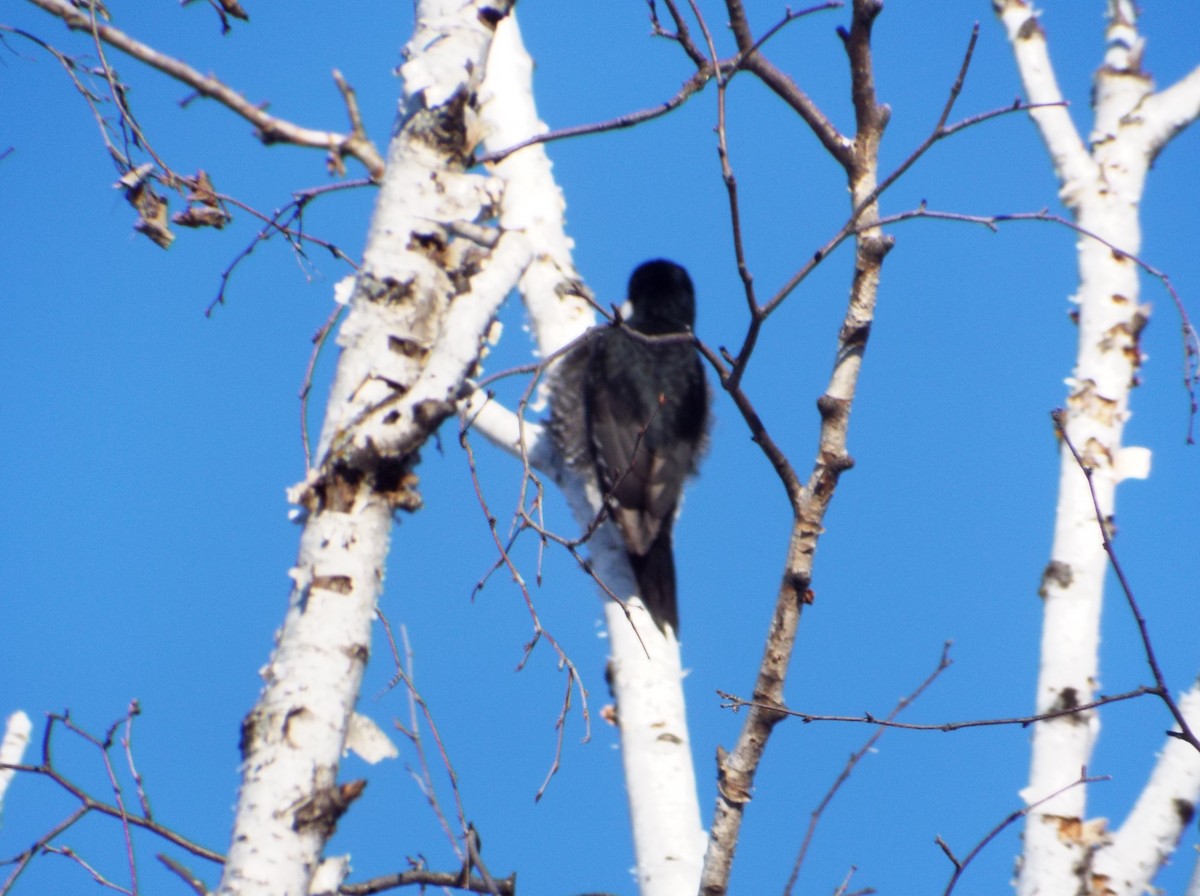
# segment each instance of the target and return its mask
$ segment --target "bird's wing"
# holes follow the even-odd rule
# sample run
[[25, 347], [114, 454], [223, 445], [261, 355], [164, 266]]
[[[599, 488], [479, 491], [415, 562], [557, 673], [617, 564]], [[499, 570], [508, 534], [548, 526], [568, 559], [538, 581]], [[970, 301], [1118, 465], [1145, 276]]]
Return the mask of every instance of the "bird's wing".
[[654, 477], [656, 471], [661, 468], [661, 461], [653, 456], [644, 437], [645, 415], [638, 412], [637, 404], [624, 401], [621, 394], [608, 389], [591, 390], [589, 405], [589, 429], [599, 485], [609, 500], [610, 508], [624, 538], [628, 552], [643, 555], [657, 536], [665, 514], [653, 510], [662, 502], [654, 500], [656, 494], [661, 495], [661, 486], [656, 487]]
[[708, 393], [699, 359], [690, 345], [658, 346], [658, 364], [665, 364], [678, 372], [687, 371], [691, 365], [690, 375], [675, 376], [659, 384], [662, 388], [676, 390], [659, 393], [645, 430], [644, 443], [649, 463], [641, 503], [647, 513], [666, 521], [669, 528], [677, 510], [686, 479], [696, 472], [696, 459], [704, 440], [708, 411]]
[[584, 397], [584, 379], [593, 347], [593, 340], [600, 336], [601, 330], [593, 329], [570, 351], [551, 367], [549, 376], [552, 395], [550, 421], [551, 432], [557, 446], [568, 466], [578, 471], [590, 470], [593, 462], [585, 418]]
[[590, 376], [585, 377], [584, 399], [590, 444], [601, 488], [610, 499], [610, 507], [630, 553], [643, 557], [665, 527], [669, 531], [686, 477], [692, 472], [695, 442], [663, 436], [677, 426], [681, 396], [659, 396], [645, 389], [646, 382], [654, 382], [653, 368], [655, 361], [652, 349], [616, 330], [609, 330], [597, 344], [592, 355]]

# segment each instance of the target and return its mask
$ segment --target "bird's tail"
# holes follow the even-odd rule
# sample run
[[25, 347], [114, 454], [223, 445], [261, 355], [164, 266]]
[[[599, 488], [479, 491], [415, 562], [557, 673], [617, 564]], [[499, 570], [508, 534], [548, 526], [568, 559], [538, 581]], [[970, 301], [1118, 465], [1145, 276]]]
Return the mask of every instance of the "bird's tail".
[[678, 635], [679, 627], [676, 594], [676, 578], [671, 533], [665, 526], [644, 555], [629, 555], [642, 600], [656, 625], [663, 631], [668, 623]]

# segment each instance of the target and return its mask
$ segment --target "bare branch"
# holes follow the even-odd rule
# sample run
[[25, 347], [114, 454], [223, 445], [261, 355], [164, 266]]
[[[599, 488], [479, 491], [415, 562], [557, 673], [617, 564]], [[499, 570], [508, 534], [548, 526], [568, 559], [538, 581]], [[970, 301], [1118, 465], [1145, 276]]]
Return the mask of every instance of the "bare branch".
[[1176, 702], [1171, 696], [1149, 635], [1147, 623], [1111, 541], [1112, 520], [1103, 513], [1093, 480], [1094, 469], [1083, 458], [1071, 439], [1066, 428], [1066, 412], [1058, 408], [1051, 415], [1056, 432], [1067, 448], [1087, 480], [1105, 553], [1116, 576], [1138, 628], [1147, 662], [1155, 682], [1154, 693], [1161, 698], [1180, 728], [1180, 732], [1171, 732], [1172, 736], [1181, 738], [1200, 751], [1200, 744]]
[[977, 727], [1016, 726], [1026, 727], [1038, 722], [1069, 716], [1107, 705], [1151, 695], [1159, 696], [1157, 688], [1142, 686], [1133, 690], [1109, 696], [1102, 696], [1094, 701], [1032, 715], [935, 723], [904, 723], [878, 717], [868, 712], [858, 716], [819, 715], [792, 710], [784, 706], [772, 706], [753, 700], [748, 700], [721, 691], [717, 692], [726, 702], [721, 706], [737, 710], [744, 707], [755, 709], [770, 709], [782, 715], [796, 718], [806, 723], [827, 722], [858, 723], [904, 730], [949, 732]]
[[698, 341], [696, 346], [718, 373], [721, 379], [722, 388], [728, 393], [746, 423], [752, 438], [773, 466], [783, 485], [790, 504], [795, 507], [804, 500], [802, 482], [786, 453], [769, 433], [751, 399], [711, 348]]
[[[1036, 108], [1031, 115], [1064, 183], [1082, 182], [1095, 176], [1096, 167], [1073, 123], [1055, 76], [1049, 55], [1045, 33], [1029, 0], [992, 0], [996, 13], [1005, 27], [1028, 99]], [[1068, 194], [1063, 200], [1072, 207], [1073, 200]]]
[[[958, 73], [942, 112], [930, 133], [909, 155], [900, 165], [869, 191], [855, 207], [842, 227], [819, 248], [810, 257], [792, 277], [788, 279], [770, 299], [760, 307], [751, 295], [751, 321], [742, 345], [732, 362], [733, 370], [730, 378], [733, 385], [739, 383], [756, 343], [762, 324], [829, 254], [851, 236], [873, 227], [879, 222], [869, 219], [865, 226], [858, 225], [868, 208], [939, 141], [966, 128], [1012, 112], [1032, 108], [1018, 101], [1009, 106], [974, 115], [950, 125], [945, 124], [961, 90], [973, 56], [979, 30], [977, 25], [973, 32]], [[740, 261], [739, 270], [745, 284], [746, 275], [742, 274]], [[887, 123], [885, 114], [880, 127]], [[727, 189], [731, 188], [727, 179]]]
[[[827, 509], [842, 473], [854, 464], [846, 449], [850, 411], [873, 318], [881, 266], [892, 243], [876, 226], [856, 233], [856, 260], [847, 309], [839, 335], [835, 363], [825, 392], [818, 401], [821, 421], [819, 448], [807, 486], [803, 490], [784, 482], [792, 502], [793, 524], [783, 575], [767, 635], [754, 693], [756, 704], [747, 717], [733, 752], [718, 755], [718, 797], [701, 884], [702, 896], [717, 896], [726, 892], [745, 807], [752, 795], [755, 775], [774, 726], [785, 716], [776, 709], [783, 704], [783, 687], [804, 603], [811, 602], [812, 564]], [[882, 6], [875, 0], [854, 0], [851, 28], [844, 36], [851, 71], [852, 95], [859, 130], [851, 143], [825, 133], [831, 150], [847, 170], [853, 209], [861, 209], [868, 220], [878, 216], [874, 201], [869, 198], [876, 185], [879, 145], [889, 113], [876, 102], [870, 48], [871, 27]], [[732, 25], [741, 49], [752, 44], [740, 0], [726, 0]], [[820, 121], [806, 119], [820, 133]]]
[[[828, 255], [849, 237], [866, 229], [886, 224], [898, 218], [892, 216], [876, 219], [867, 218], [867, 224], [860, 224], [867, 206], [873, 203], [939, 141], [964, 129], [1016, 111], [1027, 111], [1035, 107], [1018, 101], [1008, 106], [973, 115], [950, 125], [937, 125], [927, 138], [895, 169], [880, 182], [853, 211], [840, 230], [827, 240], [779, 289], [761, 308], [761, 313], [768, 317], [797, 288]], [[737, 355], [739, 369], [744, 367], [745, 346]], [[748, 340], [748, 345], [752, 348], [754, 343]]]
[[241, 209], [261, 221], [263, 225], [221, 273], [217, 294], [205, 309], [205, 316], [211, 316], [217, 306], [224, 304], [230, 280], [236, 270], [255, 250], [259, 244], [268, 242], [275, 236], [280, 236], [288, 243], [299, 260], [306, 261], [305, 243], [315, 245], [327, 250], [335, 259], [358, 269], [357, 263], [335, 244], [307, 232], [303, 227], [303, 214], [311, 202], [329, 193], [369, 186], [372, 182], [363, 178], [299, 190], [293, 193], [291, 200], [270, 214], [260, 211], [228, 194], [214, 194], [220, 201]]
[[517, 669], [523, 668], [538, 641], [544, 638], [550, 644], [558, 659], [558, 666], [567, 670], [566, 691], [555, 726], [557, 734], [554, 758], [546, 777], [535, 796], [535, 800], [540, 800], [560, 764], [566, 717], [570, 709], [572, 687], [578, 684], [586, 733], [585, 738], [590, 736], [590, 718], [587, 703], [587, 694], [576, 666], [551, 633], [543, 627], [527, 585], [508, 549], [496, 528], [496, 518], [489, 510], [472, 451], [465, 424], [460, 431], [460, 444], [466, 453], [477, 500], [485, 514], [494, 543], [502, 561], [520, 590], [534, 629], [533, 637], [525, 646], [525, 655]]
[[[849, 778], [854, 769], [874, 747], [886, 729], [881, 726], [876, 729], [858, 750], [852, 754], [834, 782], [811, 814], [808, 826], [784, 890], [784, 896], [789, 896], [792, 892], [821, 817], [841, 787]], [[891, 721], [918, 699], [922, 694], [951, 664], [949, 657], [950, 642], [945, 642], [937, 666], [909, 695], [900, 699], [884, 721]]]
[[[132, 850], [131, 829], [139, 827], [198, 857], [217, 863], [224, 863], [223, 855], [194, 843], [172, 828], [150, 818], [148, 801], [141, 789], [140, 777], [132, 770], [143, 809], [142, 815], [131, 811], [125, 805], [124, 789], [115, 772], [110, 751], [119, 744], [131, 769], [135, 769], [130, 750], [132, 720], [139, 710], [134, 702], [125, 714], [111, 725], [103, 737], [98, 737], [79, 727], [71, 719], [70, 714], [48, 714], [41, 741], [41, 757], [37, 765], [0, 761], [0, 779], [7, 773], [20, 773], [43, 777], [73, 797], [77, 804], [67, 816], [47, 830], [23, 851], [0, 862], [14, 866], [8, 876], [0, 885], [0, 896], [6, 896], [35, 857], [47, 853], [63, 855], [88, 870], [102, 885], [128, 892], [138, 892], [138, 878]], [[97, 875], [87, 862], [67, 847], [56, 844], [57, 838], [92, 813], [118, 819], [122, 826], [131, 885], [128, 891]], [[96, 798], [69, 778], [56, 764], [54, 758], [54, 735], [57, 728], [63, 728], [97, 750], [114, 795], [114, 802], [110, 804]], [[125, 732], [119, 743], [114, 734], [121, 726]]]
[[299, 394], [300, 404], [300, 424], [301, 438], [304, 454], [305, 470], [312, 466], [312, 456], [308, 425], [308, 401], [310, 394], [316, 365], [321, 352], [345, 310], [345, 306], [338, 304], [314, 334], [312, 338], [313, 349], [309, 357]]
[[[28, 0], [48, 12], [63, 20], [69, 28], [94, 34], [99, 40], [157, 69], [172, 78], [194, 89], [202, 96], [216, 100], [254, 125], [260, 140], [267, 145], [280, 142], [329, 150], [334, 160], [350, 155], [362, 162], [375, 180], [383, 176], [384, 162], [378, 150], [364, 134], [356, 132], [348, 134], [306, 128], [271, 115], [216, 78], [204, 75], [186, 64], [134, 39], [115, 27], [101, 23], [60, 0]], [[352, 109], [352, 121], [356, 114]]]
[[158, 853], [155, 857], [174, 873], [198, 896], [209, 896], [207, 888], [202, 881], [198, 878], [184, 865], [166, 854]]
[[[499, 896], [503, 891], [490, 874], [479, 853], [479, 837], [473, 824], [467, 821], [456, 772], [427, 702], [415, 688], [413, 669], [413, 656], [405, 627], [401, 626], [401, 634], [404, 645], [404, 657], [402, 661], [389, 621], [381, 611], [378, 617], [384, 628], [392, 654], [396, 672], [388, 688], [402, 681], [408, 693], [410, 713], [410, 722], [407, 728], [397, 722], [396, 727], [409, 738], [415, 748], [421, 768], [421, 776], [413, 775], [446, 834], [453, 849], [463, 863], [463, 868], [454, 887], [461, 889], [472, 889], [468, 885], [472, 868], [477, 869], [485, 889], [479, 891]], [[432, 733], [443, 766], [450, 780], [461, 836], [455, 837], [440, 804], [427, 760], [417, 714], [418, 705]], [[409, 883], [429, 883], [428, 880], [412, 879]], [[374, 882], [368, 882], [357, 886], [370, 886]], [[515, 876], [508, 879], [511, 885]]]
[[755, 48], [757, 42], [754, 38], [741, 0], [725, 0], [730, 22], [739, 50], [747, 54], [742, 67], [752, 72], [792, 108], [811, 129], [825, 148], [844, 168], [851, 164], [853, 145], [851, 139], [840, 133], [828, 118], [796, 83], [764, 57]]
[[[1008, 213], [993, 215], [973, 215], [964, 213], [935, 211], [923, 206], [880, 218], [877, 223], [881, 226], [922, 218], [979, 224], [995, 232], [1001, 223], [1035, 221], [1056, 224], [1109, 248], [1115, 258], [1128, 259], [1163, 285], [1172, 300], [1180, 319], [1182, 352], [1182, 382], [1189, 404], [1186, 442], [1191, 445], [1195, 442], [1194, 427], [1197, 414], [1200, 410], [1197, 394], [1200, 389], [1200, 335], [1191, 320], [1187, 307], [1168, 273], [1151, 264], [1139, 255], [1131, 254], [1096, 232], [1060, 215], [1054, 214], [1045, 209], [1035, 212]], [[801, 270], [807, 273], [811, 266]]]
[[651, 5], [654, 34], [678, 42], [697, 67], [697, 71], [685, 81], [675, 95], [658, 105], [619, 116], [602, 122], [566, 127], [531, 136], [504, 148], [490, 151], [476, 157], [475, 161], [480, 164], [489, 164], [501, 161], [520, 149], [574, 137], [625, 129], [662, 116], [676, 109], [705, 87], [709, 80], [731, 76], [740, 70], [751, 70], [750, 55], [788, 23], [816, 12], [837, 8], [843, 4], [833, 0], [807, 9], [786, 13], [784, 18], [747, 49], [727, 59], [718, 61], [714, 52], [711, 59], [706, 57], [692, 40], [683, 19], [673, 1], [667, 4], [676, 22], [677, 30], [673, 33], [662, 28]]
[[[648, 0], [648, 5], [653, 35], [677, 42], [698, 69], [704, 67], [709, 60], [700, 48], [692, 39], [687, 22], [675, 0], [664, 0], [675, 27], [675, 32], [669, 32], [662, 27], [657, 11], [655, 0]], [[716, 54], [712, 52], [711, 57], [715, 59]], [[703, 22], [698, 14], [697, 19]]]
[[1050, 795], [1008, 815], [976, 844], [962, 860], [956, 859], [950, 848], [940, 836], [934, 840], [954, 866], [954, 870], [942, 896], [950, 896], [966, 868], [982, 851], [989, 844], [1007, 828], [1049, 800], [1072, 788], [1110, 780], [1109, 776], [1086, 776], [1086, 770], [1081, 770], [1080, 778]]
[[482, 877], [470, 876], [464, 879], [460, 872], [439, 872], [419, 868], [382, 876], [356, 884], [342, 884], [337, 891], [344, 896], [365, 896], [407, 886], [429, 887], [433, 886], [498, 896], [512, 896], [516, 893], [515, 874], [505, 879], [486, 881]]
[[[1195, 806], [1200, 793], [1200, 755], [1190, 744], [1168, 732], [1166, 741], [1156, 758], [1153, 769], [1139, 793], [1133, 807], [1097, 854], [1092, 867], [1093, 880], [1108, 879], [1111, 889], [1128, 893], [1146, 892], [1156, 874], [1178, 849], [1181, 837], [1193, 824]], [[1194, 724], [1200, 720], [1200, 687], [1195, 682], [1179, 699], [1180, 710]]]
[[707, 64], [686, 80], [675, 95], [655, 106], [622, 115], [605, 121], [557, 129], [529, 137], [508, 147], [478, 155], [475, 161], [481, 164], [492, 164], [503, 160], [514, 153], [527, 147], [574, 137], [625, 129], [662, 116], [676, 109], [701, 90], [715, 74], [715, 69]]
[[1143, 101], [1140, 110], [1146, 132], [1150, 156], [1154, 157], [1175, 136], [1200, 117], [1200, 65], [1174, 84], [1157, 92]]
[[47, 845], [43, 847], [43, 852], [50, 855], [59, 855], [70, 860], [79, 866], [91, 877], [94, 882], [103, 888], [131, 896], [137, 896], [138, 890], [135, 876], [135, 882], [131, 887], [127, 888], [111, 881], [69, 846]]
[[0, 24], [0, 32], [7, 32], [21, 37], [35, 44], [53, 56], [61, 65], [77, 91], [88, 105], [109, 155], [117, 164], [120, 171], [125, 172], [131, 167], [131, 162], [124, 153], [113, 144], [108, 124], [99, 108], [99, 104], [105, 101], [103, 97], [86, 85], [81, 77], [81, 70], [85, 76], [98, 74], [92, 68], [83, 66], [79, 60], [64, 53], [38, 36], [23, 30]]

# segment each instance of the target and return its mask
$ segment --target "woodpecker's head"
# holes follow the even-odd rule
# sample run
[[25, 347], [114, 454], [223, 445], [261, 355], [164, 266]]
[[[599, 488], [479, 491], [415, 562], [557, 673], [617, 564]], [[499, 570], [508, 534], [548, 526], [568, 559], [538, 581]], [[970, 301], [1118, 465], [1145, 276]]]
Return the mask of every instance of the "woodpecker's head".
[[695, 321], [695, 296], [693, 284], [686, 270], [675, 262], [659, 259], [642, 263], [631, 275], [628, 288], [628, 300], [632, 308], [632, 313], [628, 321], [630, 327], [649, 336], [684, 332], [691, 329]]

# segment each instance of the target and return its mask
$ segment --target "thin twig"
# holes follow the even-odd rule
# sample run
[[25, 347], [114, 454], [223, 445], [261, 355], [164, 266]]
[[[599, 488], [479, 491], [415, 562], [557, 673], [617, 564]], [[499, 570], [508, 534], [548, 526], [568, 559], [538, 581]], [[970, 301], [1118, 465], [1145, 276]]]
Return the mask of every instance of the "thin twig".
[[7, 32], [21, 37], [35, 44], [53, 56], [61, 65], [71, 80], [75, 88], [88, 105], [110, 157], [116, 164], [119, 171], [123, 174], [134, 166], [128, 156], [113, 144], [108, 123], [98, 106], [106, 100], [82, 82], [78, 73], [81, 69], [88, 75], [97, 75], [96, 70], [81, 63], [77, 58], [69, 56], [34, 34], [23, 30], [0, 24], [0, 32]]
[[217, 294], [205, 309], [205, 316], [211, 316], [218, 305], [224, 304], [229, 282], [238, 266], [252, 254], [259, 244], [268, 242], [273, 236], [278, 235], [284, 238], [298, 258], [308, 260], [303, 245], [309, 243], [325, 249], [336, 259], [358, 269], [357, 262], [334, 244], [292, 226], [301, 219], [308, 203], [331, 192], [358, 188], [370, 185], [370, 180], [356, 179], [306, 189], [294, 192], [291, 201], [277, 209], [269, 215], [227, 194], [214, 194], [220, 201], [234, 206], [259, 219], [264, 224], [221, 273]]
[[170, 870], [174, 873], [198, 896], [209, 896], [209, 891], [203, 882], [198, 878], [184, 865], [166, 854], [160, 853], [155, 856]]
[[[803, 839], [784, 890], [784, 896], [791, 895], [821, 817], [841, 787], [848, 779], [856, 766], [874, 747], [886, 729], [879, 726], [856, 752], [852, 754], [836, 779], [812, 813]], [[945, 642], [937, 666], [909, 695], [900, 699], [885, 720], [891, 721], [920, 697], [923, 693], [951, 664], [949, 656], [950, 642]]]
[[483, 490], [470, 441], [467, 437], [468, 427], [464, 424], [460, 430], [460, 444], [466, 454], [477, 501], [484, 511], [495, 546], [504, 565], [509, 571], [521, 594], [533, 626], [533, 636], [525, 645], [522, 659], [518, 665], [518, 670], [524, 668], [538, 642], [544, 638], [556, 654], [560, 667], [565, 669], [567, 674], [567, 690], [555, 723], [556, 735], [556, 748], [550, 768], [545, 779], [535, 795], [535, 800], [540, 800], [560, 765], [566, 718], [569, 712], [572, 688], [578, 685], [581, 699], [581, 710], [585, 726], [585, 740], [590, 739], [590, 714], [587, 702], [587, 692], [576, 666], [554, 636], [542, 624], [527, 583], [509, 552], [496, 527], [496, 518], [489, 509]]
[[[534, 519], [526, 507], [529, 485], [534, 487], [533, 506], [540, 518], [542, 513], [544, 488], [534, 469], [527, 447], [527, 410], [534, 399], [543, 376], [554, 363], [579, 349], [597, 333], [594, 327], [538, 362], [513, 368], [491, 375], [480, 381], [479, 386], [491, 383], [504, 376], [532, 374], [518, 402], [515, 413], [518, 423], [517, 452], [524, 468], [511, 532], [505, 550], [499, 553], [496, 561], [476, 586], [476, 593], [491, 575], [506, 564], [509, 551], [522, 530], [533, 530], [543, 542], [553, 542], [565, 548], [580, 567], [608, 597], [620, 606], [626, 618], [632, 620], [630, 608], [598, 575], [589, 561], [580, 553], [579, 548], [590, 540], [607, 517], [606, 501], [602, 502], [599, 509], [578, 537], [563, 536], [546, 527], [543, 521]], [[620, 327], [630, 338], [651, 343], [692, 341], [691, 335], [647, 336], [631, 329], [617, 317], [613, 317], [613, 325]], [[495, 540], [500, 539], [495, 520], [482, 497], [482, 484], [476, 480], [476, 491]], [[467, 439], [474, 421], [471, 416], [463, 416], [459, 439]], [[468, 463], [473, 475], [475, 469], [473, 455], [467, 442]], [[492, 395], [488, 391], [485, 401], [492, 401]], [[584, 706], [586, 719], [586, 700]]]
[[978, 215], [930, 210], [922, 203], [918, 208], [879, 218], [876, 224], [883, 226], [919, 218], [979, 224], [996, 233], [1001, 223], [1036, 221], [1056, 224], [1107, 247], [1116, 256], [1127, 259], [1160, 282], [1170, 297], [1180, 318], [1183, 353], [1183, 385], [1189, 401], [1186, 444], [1194, 444], [1194, 425], [1200, 406], [1196, 395], [1200, 389], [1200, 336], [1169, 274], [1151, 264], [1138, 255], [1131, 253], [1099, 234], [1082, 226], [1070, 219], [1043, 209], [1037, 212], [1009, 213], [990, 215]]
[[124, 718], [117, 720], [109, 727], [103, 740], [99, 740], [74, 724], [68, 716], [63, 716], [63, 724], [70, 730], [97, 747], [100, 751], [105, 772], [114, 795], [114, 800], [121, 826], [131, 884], [131, 896], [138, 896], [138, 879], [136, 859], [132, 837], [130, 816], [125, 806], [123, 790], [112, 763], [110, 752], [114, 742], [115, 733], [123, 723], [127, 723], [141, 711], [136, 701], [132, 701]]
[[259, 139], [265, 144], [284, 142], [300, 146], [327, 149], [336, 157], [353, 156], [361, 161], [375, 180], [383, 175], [384, 161], [377, 148], [361, 135], [318, 130], [303, 127], [271, 115], [216, 78], [204, 75], [186, 64], [136, 40], [117, 28], [94, 21], [92, 17], [58, 0], [28, 0], [65, 22], [69, 28], [92, 33], [105, 43], [191, 87], [201, 96], [214, 99], [257, 127]]
[[[44, 777], [72, 796], [78, 804], [65, 818], [53, 825], [24, 850], [0, 863], [14, 866], [9, 875], [0, 885], [0, 896], [6, 896], [35, 857], [45, 853], [54, 853], [66, 856], [90, 871], [90, 866], [69, 848], [56, 845], [55, 840], [92, 812], [119, 820], [123, 830], [131, 878], [131, 888], [127, 890], [98, 877], [98, 883], [135, 894], [138, 890], [138, 876], [133, 854], [131, 828], [141, 828], [198, 857], [221, 864], [225, 861], [222, 855], [197, 844], [149, 816], [149, 800], [140, 791], [140, 781], [131, 756], [131, 721], [139, 711], [135, 701], [123, 716], [109, 727], [104, 737], [97, 737], [76, 725], [68, 713], [48, 714], [42, 737], [40, 762], [36, 764], [5, 764], [1, 767], [23, 773]], [[97, 799], [66, 776], [56, 765], [54, 757], [54, 731], [60, 726], [98, 750], [115, 797], [115, 805]], [[138, 785], [144, 814], [136, 814], [126, 808], [123, 790], [108, 752], [117, 745], [116, 732], [121, 726], [126, 730], [121, 742]]]
[[367, 896], [407, 886], [437, 887], [498, 896], [516, 896], [515, 874], [505, 879], [493, 880], [490, 884], [481, 877], [471, 876], [464, 878], [461, 872], [439, 872], [418, 868], [413, 870], [380, 876], [360, 883], [340, 885], [338, 892], [342, 896]]
[[307, 422], [309, 398], [316, 366], [321, 352], [345, 310], [345, 306], [338, 304], [312, 337], [313, 349], [309, 357], [299, 393], [300, 405], [300, 428], [306, 471], [312, 467], [312, 454]]
[[490, 165], [501, 161], [524, 148], [575, 137], [626, 129], [663, 116], [679, 107], [701, 90], [715, 74], [714, 70], [707, 68], [698, 71], [686, 80], [672, 97], [654, 106], [621, 115], [604, 121], [561, 128], [530, 137], [509, 147], [479, 155], [475, 160], [478, 164]]
[[404, 728], [397, 720], [394, 725], [413, 743], [420, 769], [420, 776], [409, 767], [410, 773], [434, 814], [460, 862], [467, 858], [459, 845], [460, 835], [455, 834], [441, 805], [426, 755], [418, 717], [418, 708], [430, 727], [452, 790], [460, 831], [465, 833], [467, 824], [456, 772], [442, 741], [430, 708], [415, 686], [413, 667], [413, 654], [405, 627], [401, 626], [404, 656], [402, 660], [389, 620], [378, 608], [377, 615], [385, 631], [393, 656], [395, 674], [383, 691], [389, 690], [399, 683], [403, 683], [407, 692], [409, 705], [409, 726]]
[[1200, 751], [1200, 744], [1175, 700], [1171, 696], [1149, 634], [1147, 622], [1133, 593], [1131, 586], [1120, 562], [1111, 539], [1110, 521], [1104, 516], [1095, 488], [1093, 467], [1085, 461], [1068, 435], [1065, 423], [1066, 412], [1057, 408], [1051, 415], [1056, 431], [1086, 478], [1104, 550], [1108, 557], [1138, 628], [1146, 660], [1155, 682], [1154, 693], [1164, 702], [1180, 728], [1180, 732], [1167, 732], [1170, 736], [1182, 739]]
[[782, 715], [796, 718], [805, 723], [824, 722], [860, 723], [889, 728], [914, 731], [935, 731], [948, 732], [971, 728], [1015, 725], [1026, 727], [1040, 721], [1076, 714], [1102, 706], [1150, 695], [1160, 696], [1157, 688], [1141, 686], [1133, 690], [1109, 696], [1102, 696], [1091, 702], [1031, 715], [934, 723], [904, 723], [878, 717], [868, 712], [858, 716], [822, 715], [793, 710], [783, 706], [762, 704], [753, 700], [747, 700], [726, 692], [717, 691], [724, 701], [722, 708], [738, 710], [743, 707], [769, 709]]
[[957, 859], [947, 843], [939, 836], [934, 840], [954, 866], [954, 870], [942, 896], [949, 896], [968, 866], [982, 851], [987, 846], [1007, 828], [1040, 806], [1075, 787], [1111, 780], [1109, 776], [1096, 776], [1088, 777], [1084, 768], [1077, 780], [1021, 809], [1009, 814], [976, 844], [962, 860]]
[[[455, 853], [464, 866], [460, 878], [467, 879], [472, 865], [479, 870], [486, 892], [496, 896], [500, 896], [500, 891], [479, 855], [478, 838], [473, 825], [467, 821], [457, 774], [428, 704], [415, 687], [413, 671], [413, 654], [405, 627], [401, 626], [401, 636], [404, 646], [404, 658], [402, 662], [389, 621], [381, 611], [376, 612], [385, 630], [395, 665], [396, 673], [389, 687], [402, 680], [408, 693], [410, 710], [410, 726], [407, 730], [397, 722], [396, 727], [409, 738], [417, 752], [423, 777], [417, 782], [448, 837]], [[454, 836], [440, 804], [426, 758], [416, 712], [418, 705], [432, 733], [444, 768], [450, 780], [461, 836]], [[463, 846], [458, 846], [461, 838]]]
[[66, 846], [47, 845], [43, 847], [43, 853], [62, 856], [72, 861], [84, 870], [93, 880], [97, 884], [106, 889], [110, 889], [128, 896], [136, 896], [136, 886], [132, 889], [124, 887], [108, 879], [92, 865], [70, 847]]
[[[759, 41], [733, 57], [717, 62], [707, 61], [691, 41], [685, 26], [674, 34], [660, 28], [654, 33], [678, 41], [697, 65], [697, 71], [685, 81], [673, 96], [655, 106], [628, 113], [604, 121], [556, 129], [528, 138], [508, 147], [479, 155], [475, 160], [478, 164], [494, 164], [529, 146], [544, 144], [570, 138], [625, 129], [660, 117], [678, 108], [705, 87], [709, 80], [722, 75], [730, 75], [749, 68], [748, 57], [764, 42], [776, 33], [787, 23], [817, 12], [838, 8], [843, 4], [834, 0], [803, 10], [787, 13], [782, 21], [773, 26]], [[668, 2], [674, 16], [678, 14], [673, 4]], [[676, 17], [677, 28], [683, 18]]]
[[854, 150], [854, 141], [841, 133], [805, 92], [788, 76], [778, 69], [756, 49], [759, 43], [754, 37], [749, 25], [742, 0], [726, 0], [726, 8], [729, 14], [729, 25], [735, 37], [739, 50], [745, 53], [746, 57], [742, 67], [752, 72], [792, 108], [809, 127], [828, 152], [844, 167], [848, 167], [852, 161]]

